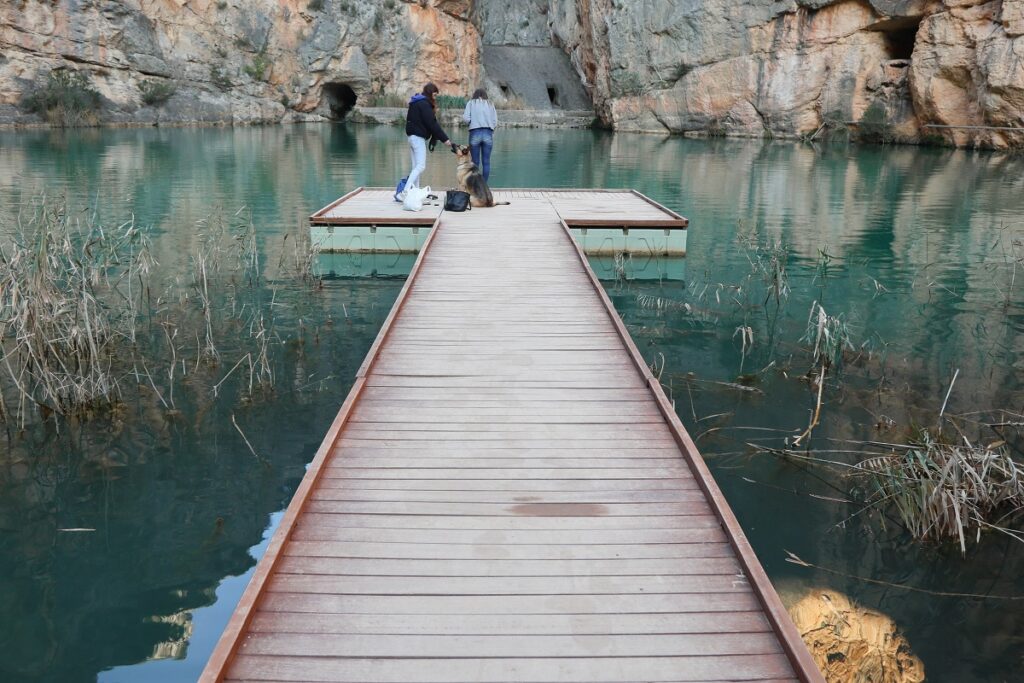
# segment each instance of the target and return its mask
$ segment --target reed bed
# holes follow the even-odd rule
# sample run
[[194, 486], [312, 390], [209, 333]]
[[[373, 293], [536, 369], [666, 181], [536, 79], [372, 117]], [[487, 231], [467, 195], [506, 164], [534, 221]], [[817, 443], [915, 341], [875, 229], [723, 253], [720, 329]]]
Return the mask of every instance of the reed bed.
[[[781, 315], [791, 302], [790, 253], [783, 242], [740, 228], [737, 242], [747, 260], [738, 282], [716, 282], [710, 273], [674, 293], [641, 290], [634, 299], [637, 309], [679, 318], [700, 334], [713, 334], [716, 342], [733, 341], [739, 375], [733, 382], [710, 382], [702, 389], [730, 392], [743, 387], [749, 397], [757, 395], [751, 389], [771, 371], [773, 377], [805, 383], [809, 390], [808, 420], [801, 425], [776, 429], [747, 426], [707, 426], [690, 403], [697, 440], [712, 435], [725, 441], [759, 428], [757, 435], [740, 439], [748, 449], [784, 458], [805, 467], [832, 468], [843, 475], [833, 480], [844, 497], [863, 503], [854, 516], [868, 514], [906, 528], [909, 536], [923, 542], [955, 542], [965, 555], [971, 541], [977, 542], [985, 531], [1001, 533], [1024, 542], [1024, 469], [1021, 433], [1024, 417], [1016, 416], [969, 421], [946, 412], [959, 369], [932, 409], [901, 394], [909, 385], [899, 381], [900, 368], [887, 366], [888, 344], [874, 333], [862, 342], [858, 337], [856, 309], [839, 313], [840, 300], [829, 289], [844, 276], [844, 269], [833, 266], [837, 259], [821, 248], [816, 261], [806, 260], [798, 274], [820, 290], [805, 316]], [[876, 417], [875, 431], [907, 434], [896, 443], [867, 442], [817, 437], [831, 405], [851, 414], [858, 395], [865, 398], [864, 408]], [[1005, 253], [991, 268], [1007, 274], [1005, 285], [995, 277], [1001, 300], [1010, 301], [1020, 260], [1017, 237], [1006, 230], [992, 252], [997, 255], [1000, 245]], [[869, 275], [860, 288], [873, 298], [901, 296], [899, 289], [890, 290]], [[688, 393], [696, 380], [692, 376], [673, 375], [669, 367], [667, 376], [685, 381]], [[883, 414], [889, 410], [899, 410], [901, 425]], [[731, 407], [735, 399], [723, 399], [719, 407]], [[749, 375], [742, 375], [746, 367], [762, 367]], [[927, 431], [914, 425], [932, 425]], [[984, 438], [994, 432], [999, 439]]]
[[1001, 525], [1024, 509], [1024, 466], [1015, 460], [1005, 443], [994, 447], [980, 447], [963, 438], [961, 442], [944, 443], [924, 430], [918, 440], [891, 454], [871, 457], [857, 464], [855, 468], [869, 477], [874, 491], [869, 501], [870, 505], [891, 505], [906, 529], [918, 540], [957, 540], [962, 554], [966, 554], [968, 538], [979, 540], [983, 530], [996, 529], [1024, 541], [1020, 533]]
[[[849, 519], [868, 513], [877, 515], [883, 527], [889, 519], [899, 524], [917, 541], [937, 543], [956, 542], [965, 557], [969, 542], [979, 543], [984, 532], [997, 532], [1024, 543], [1024, 532], [1018, 528], [1024, 512], [1024, 464], [1013, 453], [1013, 447], [1002, 440], [983, 446], [970, 442], [958, 427], [955, 441], [947, 440], [943, 432], [923, 430], [914, 438], [904, 443], [889, 443], [840, 440], [835, 448], [799, 450], [768, 446], [748, 440], [745, 445], [756, 453], [766, 454], [799, 463], [803, 467], [825, 468], [843, 473], [851, 498], [861, 501], [859, 509], [836, 526], [842, 528]], [[851, 503], [855, 501], [842, 499], [836, 502]]]
[[3, 378], [0, 384], [0, 417], [7, 418], [13, 410], [23, 424], [30, 406], [37, 406], [45, 413], [69, 413], [88, 409], [119, 394], [121, 377], [117, 366], [121, 350], [134, 347], [138, 314], [153, 262], [146, 238], [131, 220], [107, 231], [90, 219], [84, 223], [68, 214], [62, 207], [52, 208], [43, 203], [18, 220], [13, 241], [0, 247], [0, 344]]
[[[57, 415], [82, 419], [105, 413], [122, 401], [130, 387], [151, 389], [170, 417], [178, 416], [179, 388], [185, 381], [194, 390], [218, 397], [231, 374], [249, 375], [237, 378], [243, 402], [273, 389], [276, 377], [272, 349], [284, 343], [275, 326], [276, 287], [263, 283], [263, 263], [251, 217], [244, 209], [228, 216], [221, 210], [195, 224], [195, 245], [188, 256], [188, 269], [165, 282], [154, 273], [156, 264], [144, 231], [131, 220], [112, 228], [103, 227], [94, 215], [71, 215], [63, 203], [43, 199], [19, 216], [0, 246], [0, 420], [24, 429], [29, 422]], [[316, 252], [307, 238], [293, 240], [288, 267], [280, 269], [284, 277], [315, 283]]]

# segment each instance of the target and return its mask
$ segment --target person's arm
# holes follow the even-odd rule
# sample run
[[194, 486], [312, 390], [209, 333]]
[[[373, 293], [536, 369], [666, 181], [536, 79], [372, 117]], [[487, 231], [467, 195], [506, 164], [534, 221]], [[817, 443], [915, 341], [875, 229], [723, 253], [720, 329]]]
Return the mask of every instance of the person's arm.
[[463, 120], [467, 123], [471, 123], [472, 121], [471, 113], [472, 99], [467, 104], [465, 108], [463, 116]]
[[428, 129], [430, 130], [432, 137], [436, 138], [443, 143], [453, 146], [454, 145], [439, 124], [432, 108], [424, 111], [426, 111]]

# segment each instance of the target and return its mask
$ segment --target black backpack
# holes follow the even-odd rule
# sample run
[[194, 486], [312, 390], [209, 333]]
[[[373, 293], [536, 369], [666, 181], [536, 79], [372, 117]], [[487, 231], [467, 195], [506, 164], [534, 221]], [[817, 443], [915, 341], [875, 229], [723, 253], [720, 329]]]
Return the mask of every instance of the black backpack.
[[471, 197], [469, 193], [461, 191], [450, 190], [446, 192], [446, 198], [444, 208], [445, 211], [460, 212], [471, 210]]

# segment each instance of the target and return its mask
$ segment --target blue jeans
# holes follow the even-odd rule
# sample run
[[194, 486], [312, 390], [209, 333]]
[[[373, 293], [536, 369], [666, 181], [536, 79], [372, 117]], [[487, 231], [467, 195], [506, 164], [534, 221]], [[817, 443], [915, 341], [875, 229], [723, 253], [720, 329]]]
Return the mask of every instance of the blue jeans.
[[488, 128], [478, 128], [470, 131], [469, 140], [470, 149], [473, 162], [480, 168], [485, 181], [488, 181], [490, 169], [490, 158], [493, 145], [493, 131]]

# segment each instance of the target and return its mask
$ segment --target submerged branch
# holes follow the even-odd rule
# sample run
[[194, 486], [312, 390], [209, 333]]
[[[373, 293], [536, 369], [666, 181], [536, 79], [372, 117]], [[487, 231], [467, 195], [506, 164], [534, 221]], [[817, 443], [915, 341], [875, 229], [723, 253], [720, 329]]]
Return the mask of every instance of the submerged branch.
[[1024, 595], [1018, 596], [968, 593], [960, 592], [938, 591], [923, 588], [855, 575], [808, 562], [800, 558], [793, 553], [787, 550], [786, 562], [807, 568], [811, 568], [838, 576], [874, 584], [941, 597], [1004, 600], [1014, 601], [1024, 599]]

